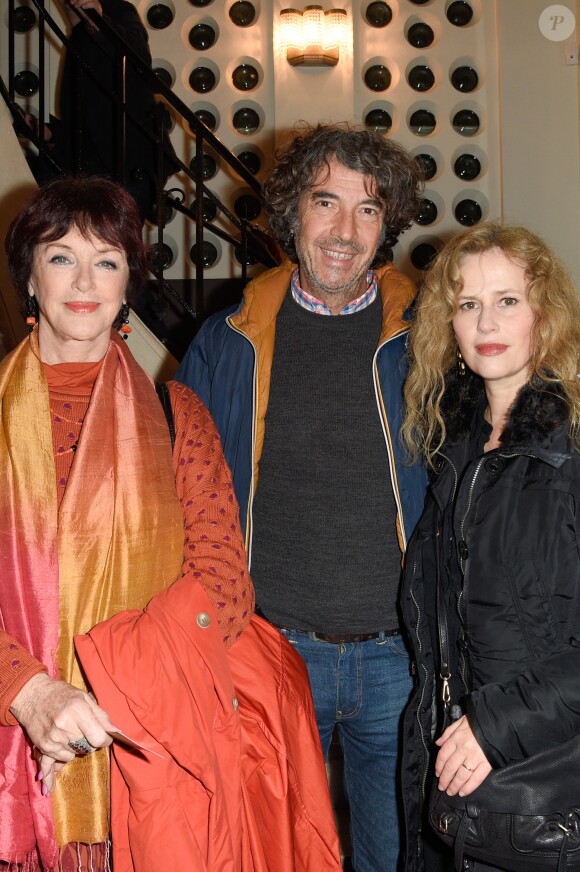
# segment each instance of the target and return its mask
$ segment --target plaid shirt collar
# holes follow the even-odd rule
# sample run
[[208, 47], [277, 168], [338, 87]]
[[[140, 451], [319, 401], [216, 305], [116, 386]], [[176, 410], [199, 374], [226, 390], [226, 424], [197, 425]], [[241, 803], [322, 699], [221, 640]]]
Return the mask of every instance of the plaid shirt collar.
[[[333, 314], [326, 304], [302, 289], [299, 285], [299, 270], [297, 267], [292, 274], [291, 283], [291, 291], [293, 299], [302, 307], [307, 310], [314, 313], [324, 315], [331, 315]], [[367, 288], [358, 298], [348, 303], [338, 314], [341, 315], [347, 315], [362, 310], [374, 302], [378, 292], [378, 287], [376, 273], [372, 270], [367, 270]]]

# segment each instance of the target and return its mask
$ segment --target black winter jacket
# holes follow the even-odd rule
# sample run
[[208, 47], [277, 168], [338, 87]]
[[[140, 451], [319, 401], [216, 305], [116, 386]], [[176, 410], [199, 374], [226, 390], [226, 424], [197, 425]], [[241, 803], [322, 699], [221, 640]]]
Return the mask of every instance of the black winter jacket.
[[515, 400], [499, 447], [471, 461], [468, 456], [473, 418], [484, 397], [482, 380], [468, 372], [465, 377], [451, 376], [444, 400], [447, 441], [436, 461], [423, 513], [408, 547], [402, 595], [402, 611], [416, 667], [416, 685], [405, 714], [402, 775], [407, 837], [406, 872], [424, 870], [421, 833], [425, 801], [435, 755], [433, 742], [441, 730], [441, 713], [435, 589], [438, 571], [444, 586], [447, 578], [440, 533], [446, 506], [454, 504], [451, 524], [453, 556], [460, 566], [461, 592], [453, 598], [450, 627], [457, 671], [463, 673], [454, 685], [470, 691], [459, 701], [483, 750], [494, 769], [563, 742], [580, 733], [580, 457], [568, 440], [568, 408], [557, 386], [539, 383], [525, 386]]

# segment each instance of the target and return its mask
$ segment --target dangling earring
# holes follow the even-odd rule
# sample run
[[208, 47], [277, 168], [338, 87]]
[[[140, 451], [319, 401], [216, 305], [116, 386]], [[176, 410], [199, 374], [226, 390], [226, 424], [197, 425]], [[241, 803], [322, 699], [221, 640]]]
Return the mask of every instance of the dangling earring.
[[129, 308], [127, 303], [123, 303], [120, 311], [121, 325], [119, 329], [123, 336], [124, 341], [128, 338], [128, 334], [133, 331], [129, 323]]
[[457, 359], [459, 372], [459, 376], [464, 377], [466, 373], [466, 366], [461, 354], [462, 353], [457, 349]]
[[28, 294], [27, 297], [27, 306], [25, 323], [27, 324], [29, 333], [31, 333], [37, 323], [38, 317], [38, 305], [35, 296]]

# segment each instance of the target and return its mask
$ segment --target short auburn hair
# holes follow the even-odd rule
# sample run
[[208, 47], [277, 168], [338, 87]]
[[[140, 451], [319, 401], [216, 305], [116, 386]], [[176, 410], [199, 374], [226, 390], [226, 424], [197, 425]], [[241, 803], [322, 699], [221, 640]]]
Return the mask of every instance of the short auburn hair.
[[142, 240], [141, 221], [135, 201], [125, 189], [113, 181], [95, 177], [80, 178], [66, 176], [55, 180], [40, 188], [23, 207], [11, 224], [5, 242], [5, 246], [10, 277], [17, 294], [21, 311], [26, 314], [28, 290], [35, 248], [38, 244], [57, 241], [74, 228], [84, 237], [93, 236], [124, 252], [127, 258], [129, 273], [126, 295], [127, 304], [132, 305], [142, 290], [147, 275], [146, 248]]

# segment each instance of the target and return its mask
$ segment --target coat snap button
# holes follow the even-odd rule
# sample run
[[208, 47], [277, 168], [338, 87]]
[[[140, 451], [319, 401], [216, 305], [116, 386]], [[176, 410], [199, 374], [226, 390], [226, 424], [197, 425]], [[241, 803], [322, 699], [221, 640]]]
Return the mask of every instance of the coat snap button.
[[467, 559], [468, 555], [468, 548], [465, 542], [466, 541], [460, 541], [458, 545], [458, 549], [460, 557], [463, 559]]
[[211, 623], [211, 619], [209, 615], [204, 612], [200, 612], [197, 616], [196, 621], [199, 627], [203, 629], [209, 627]]
[[239, 707], [239, 703], [237, 698], [235, 695], [232, 699], [232, 705], [234, 710], [237, 711]]
[[504, 462], [497, 458], [491, 458], [485, 462], [485, 468], [490, 474], [497, 475], [502, 471], [504, 467]]

